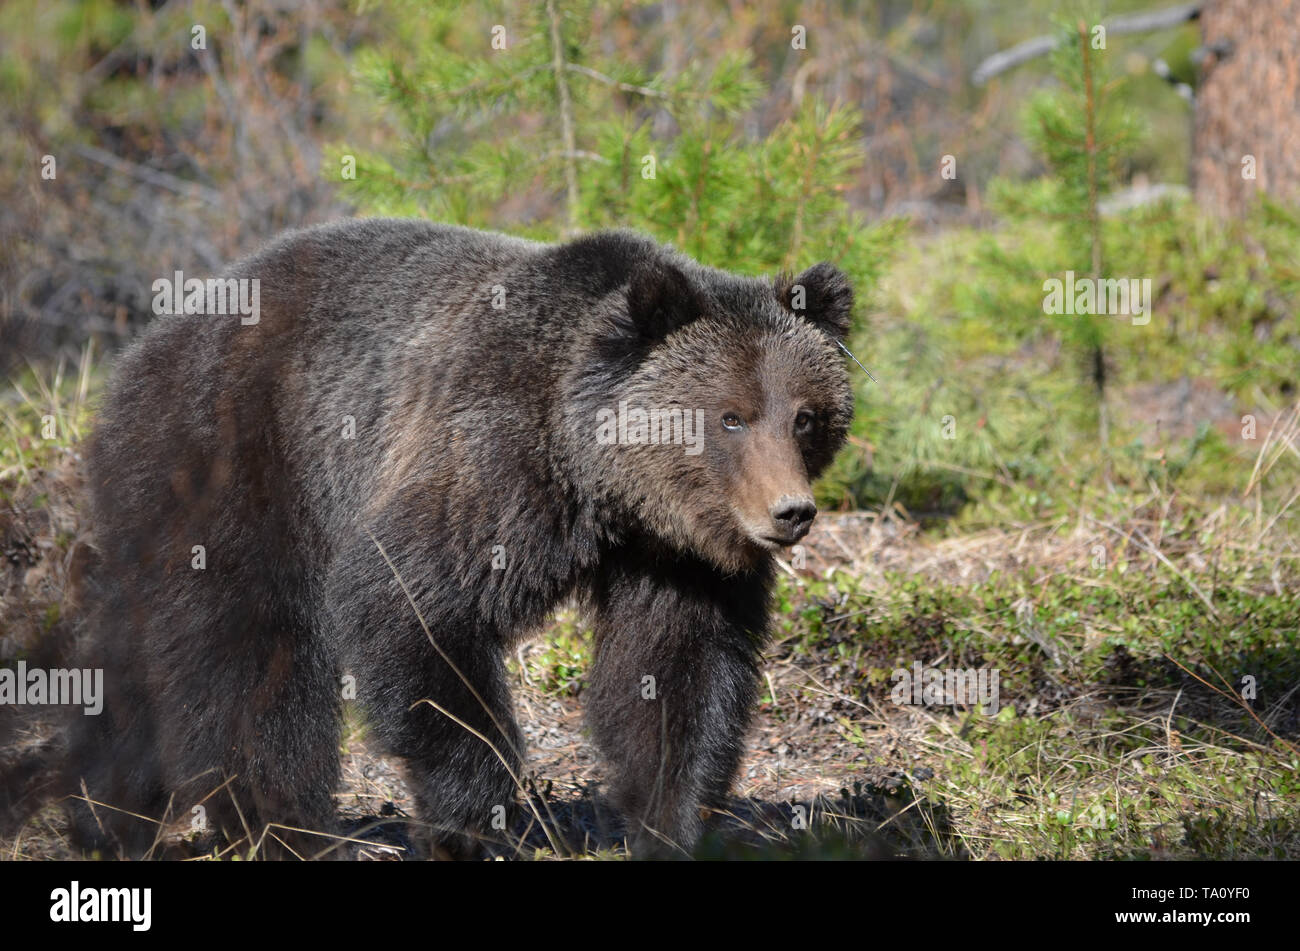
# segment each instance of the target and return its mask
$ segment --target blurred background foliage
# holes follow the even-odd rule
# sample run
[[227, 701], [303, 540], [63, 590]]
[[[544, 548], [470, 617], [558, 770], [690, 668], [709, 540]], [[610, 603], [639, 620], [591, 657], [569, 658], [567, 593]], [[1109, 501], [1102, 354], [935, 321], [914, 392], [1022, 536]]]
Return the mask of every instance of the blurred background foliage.
[[[208, 275], [278, 231], [350, 214], [416, 215], [549, 239], [607, 226], [642, 229], [711, 265], [756, 275], [832, 259], [854, 279], [860, 305], [850, 346], [879, 382], [852, 368], [861, 398], [852, 441], [820, 489], [824, 504], [897, 507], [934, 526], [1037, 517], [1089, 491], [1170, 489], [1211, 496], [1243, 490], [1265, 433], [1296, 401], [1300, 224], [1295, 207], [1270, 201], [1231, 221], [1210, 217], [1187, 198], [1191, 108], [1175, 84], [1197, 85], [1195, 23], [1109, 39], [1103, 51], [1067, 41], [1082, 22], [1152, 7], [1143, 1], [1093, 4], [959, 0], [741, 4], [730, 0], [500, 3], [12, 0], [0, 6], [0, 362], [13, 380], [94, 344], [96, 357], [123, 344], [147, 320], [150, 282], [175, 270]], [[1151, 323], [1044, 315], [1044, 280], [1089, 272], [1099, 259], [1105, 275], [1152, 280]], [[1036, 34], [1065, 35], [1059, 49], [977, 86], [969, 77], [982, 58]], [[1266, 491], [1286, 494], [1300, 471], [1287, 455]], [[1091, 170], [1081, 143], [1090, 121], [1105, 144]], [[1095, 78], [1096, 101], [1083, 107], [1084, 54]], [[57, 159], [55, 180], [40, 177], [44, 155]], [[1243, 416], [1255, 416], [1258, 437], [1243, 440]]]

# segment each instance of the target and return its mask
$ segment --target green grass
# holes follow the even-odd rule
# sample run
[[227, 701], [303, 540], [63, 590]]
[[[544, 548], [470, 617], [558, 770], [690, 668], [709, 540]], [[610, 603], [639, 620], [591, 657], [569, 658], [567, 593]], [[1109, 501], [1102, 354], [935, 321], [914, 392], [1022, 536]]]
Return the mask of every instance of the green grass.
[[[782, 582], [780, 640], [773, 653], [825, 678], [828, 667], [840, 670], [834, 689], [867, 712], [840, 717], [842, 737], [908, 777], [919, 801], [942, 804], [953, 820], [946, 847], [979, 858], [1294, 858], [1300, 855], [1300, 702], [1300, 575], [1294, 552], [1275, 579], [1259, 571], [1260, 552], [1236, 545], [1226, 531], [1197, 541], [1208, 546], [1178, 554], [1165, 536], [1181, 580], [1160, 559], [1133, 551], [1096, 570], [1086, 541], [1062, 557], [1046, 556], [1022, 571], [995, 571], [979, 583], [959, 584], [906, 573], [866, 579], [835, 571], [827, 581]], [[880, 729], [908, 713], [890, 701], [890, 671], [918, 662], [928, 667], [997, 669], [1002, 710], [994, 717], [966, 707], [924, 707], [920, 733], [907, 748], [921, 759], [890, 759]], [[1253, 676], [1256, 698], [1247, 705], [1240, 697], [1245, 676]]]
[[[91, 395], [102, 381], [102, 376], [92, 364], [90, 351], [87, 347], [78, 366], [71, 370], [61, 361], [50, 372], [31, 368], [0, 390], [0, 499], [10, 500], [18, 490], [35, 485], [40, 474], [52, 470], [73, 451], [90, 429], [92, 408]], [[39, 494], [30, 504], [42, 505]]]
[[[1165, 202], [1104, 220], [1108, 275], [1150, 279], [1154, 304], [1150, 323], [1139, 327], [1117, 319], [1106, 327], [1107, 399], [1110, 422], [1109, 452], [1101, 450], [1098, 401], [1072, 340], [1071, 318], [1044, 315], [1042, 282], [1061, 273], [1062, 241], [1053, 226], [1021, 219], [990, 230], [959, 228], [917, 240], [897, 257], [878, 292], [868, 301], [850, 346], [879, 382], [851, 368], [859, 399], [851, 442], [819, 489], [822, 502], [849, 508], [899, 505], [931, 525], [964, 515], [965, 528], [1050, 517], [1073, 504], [1083, 487], [1111, 485], [1142, 492], [1153, 481], [1163, 490], [1207, 499], [1242, 489], [1275, 416], [1289, 412], [1300, 393], [1300, 374], [1295, 355], [1300, 345], [1300, 218], [1295, 210], [1265, 203], [1242, 222], [1211, 222], [1190, 203]], [[1202, 427], [1189, 436], [1169, 435], [1170, 418], [1180, 406], [1177, 393], [1155, 402], [1143, 387], [1168, 386], [1185, 379], [1221, 396], [1224, 410], [1213, 419], [1191, 412]], [[1300, 453], [1281, 459], [1279, 477], [1266, 487], [1265, 505], [1280, 503], [1300, 479]], [[1255, 438], [1244, 438], [1242, 416], [1257, 417]]]
[[564, 610], [559, 613], [549, 627], [544, 638], [510, 661], [511, 670], [528, 684], [551, 696], [576, 697], [584, 689], [592, 658], [593, 637], [591, 631], [583, 625], [581, 618], [573, 610]]

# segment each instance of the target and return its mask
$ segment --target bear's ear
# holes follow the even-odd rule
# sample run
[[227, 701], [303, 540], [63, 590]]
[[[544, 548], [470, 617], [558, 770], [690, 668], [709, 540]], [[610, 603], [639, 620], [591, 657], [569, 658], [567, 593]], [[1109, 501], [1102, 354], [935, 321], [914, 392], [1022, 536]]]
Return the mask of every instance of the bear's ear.
[[849, 332], [853, 302], [853, 291], [847, 278], [839, 269], [827, 262], [822, 262], [812, 266], [793, 279], [786, 275], [778, 275], [774, 282], [774, 288], [777, 299], [786, 309], [803, 318], [838, 340], [842, 340]]
[[622, 335], [648, 343], [657, 342], [676, 330], [698, 318], [703, 310], [699, 295], [685, 274], [672, 263], [660, 260], [648, 260], [638, 264], [632, 272], [626, 292], [626, 312], [616, 319], [616, 327]]

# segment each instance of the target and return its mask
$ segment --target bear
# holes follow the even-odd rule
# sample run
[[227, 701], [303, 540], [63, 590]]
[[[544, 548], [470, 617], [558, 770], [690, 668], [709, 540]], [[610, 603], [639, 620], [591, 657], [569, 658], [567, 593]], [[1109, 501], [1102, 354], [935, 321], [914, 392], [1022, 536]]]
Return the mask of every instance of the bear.
[[711, 268], [634, 231], [610, 230], [551, 244], [411, 219], [352, 219], [285, 233], [222, 274], [227, 306], [185, 283], [186, 306], [156, 319], [120, 358], [88, 447], [90, 514], [99, 557], [86, 624], [88, 663], [105, 669], [105, 712], [77, 722], [66, 755], [73, 841], [100, 854], [152, 855], [161, 822], [201, 815], [208, 829], [263, 856], [306, 857], [321, 853], [338, 821], [335, 804], [345, 677], [382, 748], [405, 764], [423, 856], [475, 856], [498, 806], [514, 811], [525, 759], [503, 658], [563, 603], [579, 604], [593, 628], [593, 659], [583, 703], [587, 730], [608, 769], [609, 800], [624, 820], [631, 855], [689, 854], [709, 809], [724, 804], [742, 756], [767, 630], [775, 557], [805, 536], [817, 511], [810, 486], [844, 443], [854, 405], [840, 343], [849, 329], [854, 294], [844, 273], [824, 261], [799, 274], [757, 279]]

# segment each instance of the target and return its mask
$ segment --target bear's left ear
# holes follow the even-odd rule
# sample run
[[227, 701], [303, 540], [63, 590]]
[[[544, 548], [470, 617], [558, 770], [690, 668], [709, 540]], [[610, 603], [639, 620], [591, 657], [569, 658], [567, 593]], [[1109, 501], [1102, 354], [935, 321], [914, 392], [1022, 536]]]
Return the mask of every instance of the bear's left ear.
[[828, 262], [822, 262], [812, 266], [793, 279], [786, 275], [778, 275], [774, 282], [774, 291], [779, 302], [797, 316], [802, 317], [837, 340], [842, 340], [850, 330], [853, 292], [847, 277], [837, 268]]
[[616, 322], [621, 333], [646, 343], [656, 343], [674, 331], [698, 318], [703, 310], [699, 295], [685, 274], [671, 262], [651, 259], [639, 263], [632, 272], [626, 294], [626, 313], [618, 318]]

